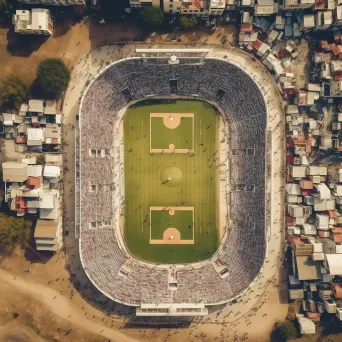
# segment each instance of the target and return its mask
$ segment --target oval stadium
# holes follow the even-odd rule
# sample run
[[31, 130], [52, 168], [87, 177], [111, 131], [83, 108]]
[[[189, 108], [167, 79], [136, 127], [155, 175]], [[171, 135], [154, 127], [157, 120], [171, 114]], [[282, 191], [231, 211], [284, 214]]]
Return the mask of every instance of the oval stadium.
[[135, 306], [137, 315], [144, 316], [158, 315], [191, 316], [208, 314], [206, 306], [231, 302], [245, 292], [260, 274], [264, 264], [267, 247], [266, 230], [268, 213], [265, 188], [268, 165], [267, 156], [267, 106], [258, 84], [242, 69], [226, 59], [207, 57], [205, 49], [163, 51], [146, 49], [139, 52], [139, 56], [120, 60], [108, 65], [89, 84], [82, 97], [79, 115], [79, 173], [76, 189], [77, 215], [80, 231], [79, 247], [82, 265], [87, 275], [96, 288], [112, 300], [130, 306]]

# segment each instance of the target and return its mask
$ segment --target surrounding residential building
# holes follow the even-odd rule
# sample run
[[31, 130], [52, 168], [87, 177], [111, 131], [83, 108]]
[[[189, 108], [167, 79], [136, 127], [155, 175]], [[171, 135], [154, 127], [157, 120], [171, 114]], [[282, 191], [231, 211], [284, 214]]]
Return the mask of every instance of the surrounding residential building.
[[34, 8], [31, 10], [16, 10], [16, 12], [13, 16], [13, 20], [12, 21], [14, 25], [14, 29], [16, 33], [24, 34], [41, 35], [52, 35], [53, 31], [53, 23], [51, 15], [48, 9]]
[[306, 9], [311, 8], [314, 6], [315, 2], [315, 0], [284, 0], [280, 2], [280, 7], [282, 7], [282, 9], [286, 11], [297, 10], [302, 10]]
[[36, 227], [35, 226], [34, 236], [36, 245], [36, 249], [42, 251], [57, 251], [61, 248], [63, 244], [62, 233], [62, 219], [60, 216], [59, 219], [51, 220], [37, 220]]
[[15, 139], [16, 147], [19, 152], [24, 152], [27, 150], [38, 152], [58, 152], [61, 147], [61, 133], [62, 115], [56, 111], [56, 100], [48, 100], [32, 99], [21, 105], [19, 111], [14, 111], [0, 115], [1, 131], [3, 137], [9, 139]]
[[60, 186], [63, 176], [62, 161], [63, 163], [62, 154], [47, 154], [45, 158], [46, 165], [37, 165], [37, 157], [24, 158], [17, 162], [6, 162], [2, 164], [3, 174], [3, 179], [5, 186], [5, 200], [10, 210], [16, 212], [16, 216], [24, 216], [29, 214], [36, 215], [38, 219], [34, 234], [37, 250], [56, 251], [62, 247], [62, 196], [60, 192]]
[[144, 7], [155, 7], [160, 8], [160, 0], [130, 0], [130, 5], [132, 9], [138, 9]]
[[330, 83], [330, 96], [338, 97], [342, 97], [342, 79], [338, 79], [336, 80], [332, 80]]
[[209, 0], [209, 7], [208, 14], [211, 15], [222, 15], [223, 11], [225, 10], [226, 4], [225, 0]]
[[155, 0], [130, 0], [130, 5], [132, 9], [139, 9], [143, 7], [153, 7], [162, 8], [164, 12], [169, 13], [176, 14], [189, 15], [193, 15], [205, 17], [209, 15], [222, 15], [222, 14], [226, 7], [226, 0], [161, 0], [163, 1]]
[[[164, 8], [164, 12], [169, 13], [176, 14], [180, 14], [181, 10], [182, 0], [164, 0], [163, 4]], [[131, 3], [132, 5], [132, 2]]]

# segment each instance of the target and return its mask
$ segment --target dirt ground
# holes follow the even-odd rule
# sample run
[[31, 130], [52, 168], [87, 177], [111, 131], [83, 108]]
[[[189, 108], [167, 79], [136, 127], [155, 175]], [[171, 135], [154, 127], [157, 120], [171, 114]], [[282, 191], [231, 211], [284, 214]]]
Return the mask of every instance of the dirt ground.
[[47, 58], [56, 57], [62, 58], [71, 69], [79, 57], [98, 46], [108, 43], [126, 40], [132, 40], [141, 36], [142, 32], [138, 27], [129, 22], [112, 23], [101, 25], [89, 18], [87, 18], [76, 23], [65, 32], [62, 25], [55, 27], [54, 35], [48, 38], [36, 36], [27, 36], [14, 33], [12, 27], [0, 27], [0, 58], [1, 64], [0, 81], [12, 73], [24, 77], [28, 82], [32, 82], [35, 77], [38, 64], [43, 60]]
[[[91, 18], [86, 18], [74, 23], [66, 23], [63, 25], [55, 25], [54, 31], [54, 35], [48, 38], [44, 37], [19, 35], [14, 33], [12, 27], [4, 26], [0, 26], [0, 58], [1, 64], [0, 81], [12, 73], [24, 77], [28, 82], [32, 82], [35, 77], [38, 64], [44, 59], [52, 57], [57, 57], [62, 58], [69, 67], [73, 68], [79, 58], [83, 55], [100, 46], [109, 44], [113, 42], [119, 42], [132, 41], [138, 39], [142, 39], [144, 35], [140, 28], [130, 21], [123, 21], [116, 23], [107, 23], [102, 25]], [[159, 35], [154, 33], [149, 36], [146, 40], [148, 42], [169, 42], [177, 40], [184, 42], [203, 43], [232, 42], [236, 36], [236, 30], [231, 27], [225, 26], [212, 31], [206, 29], [185, 33], [177, 32], [170, 34]]]

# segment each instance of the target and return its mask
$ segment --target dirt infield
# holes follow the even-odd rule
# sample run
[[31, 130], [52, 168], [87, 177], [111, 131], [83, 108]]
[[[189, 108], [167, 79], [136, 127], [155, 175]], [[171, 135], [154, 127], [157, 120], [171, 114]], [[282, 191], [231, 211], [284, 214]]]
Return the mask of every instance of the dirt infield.
[[163, 122], [166, 127], [170, 129], [174, 129], [178, 127], [181, 121], [181, 119], [180, 115], [173, 115], [169, 114], [168, 116], [164, 116], [163, 118]]
[[[192, 113], [150, 113], [150, 132], [152, 132], [151, 127], [151, 119], [154, 117], [164, 118], [163, 119], [164, 126], [170, 129], [174, 129], [178, 127], [180, 125], [182, 118], [188, 117], [193, 118], [194, 118], [194, 114]], [[152, 133], [150, 136], [150, 153], [191, 153], [194, 151], [191, 149], [178, 149], [174, 143], [169, 144], [169, 148], [159, 149], [152, 149], [151, 146], [151, 139]]]
[[[161, 206], [151, 206], [150, 209], [150, 211], [155, 210], [159, 210], [164, 211], [168, 210], [170, 213], [171, 216], [172, 214], [173, 216], [174, 212], [176, 211], [189, 211], [194, 210], [194, 207], [187, 207], [183, 206], [181, 207]], [[171, 214], [172, 211], [173, 213]]]
[[[193, 239], [181, 239], [181, 235], [180, 231], [176, 228], [171, 228], [171, 227], [166, 229], [163, 234], [163, 239], [152, 239], [151, 236], [151, 228], [153, 227], [150, 227], [150, 244], [168, 244], [166, 245], [175, 244], [173, 245], [180, 244], [194, 244], [194, 236], [193, 234]], [[168, 211], [170, 216], [176, 215], [175, 214], [175, 212], [179, 210], [180, 211], [192, 211], [194, 214], [194, 208], [192, 207], [161, 207], [153, 206], [155, 207], [150, 207], [150, 218], [151, 216], [151, 211]]]
[[174, 129], [176, 128], [180, 125], [182, 117], [194, 117], [194, 114], [192, 113], [151, 113], [150, 116], [150, 118], [155, 117], [161, 117], [163, 118], [163, 122], [166, 127], [170, 129]]
[[173, 240], [181, 240], [181, 235], [178, 229], [174, 228], [169, 228], [164, 231], [163, 238], [164, 241]]

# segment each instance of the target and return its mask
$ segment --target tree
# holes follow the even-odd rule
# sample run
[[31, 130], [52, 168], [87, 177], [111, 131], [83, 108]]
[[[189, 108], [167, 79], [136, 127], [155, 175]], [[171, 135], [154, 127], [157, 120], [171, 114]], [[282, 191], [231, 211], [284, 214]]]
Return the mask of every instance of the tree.
[[52, 59], [47, 59], [41, 62], [38, 67], [37, 80], [36, 84], [45, 97], [55, 97], [63, 92], [67, 88], [70, 78], [70, 72], [64, 62], [60, 59], [54, 58], [50, 58]]
[[189, 30], [194, 28], [197, 24], [197, 20], [195, 16], [188, 17], [184, 16], [180, 16], [179, 21], [180, 25], [183, 30]]
[[158, 8], [150, 7], [144, 7], [140, 12], [138, 18], [139, 21], [142, 26], [147, 28], [150, 29], [159, 28], [162, 23], [164, 18], [164, 14], [162, 10]]
[[0, 0], [0, 16], [6, 17], [7, 18], [10, 12], [9, 7], [7, 1], [8, 0]]
[[27, 98], [29, 90], [29, 87], [25, 81], [19, 77], [15, 75], [9, 75], [3, 82], [0, 88], [0, 97], [2, 104], [10, 106], [15, 106], [17, 109]]
[[9, 250], [13, 249], [16, 245], [20, 245], [23, 248], [27, 246], [30, 240], [31, 234], [31, 226], [33, 224], [29, 221], [24, 219], [5, 215], [6, 214], [0, 214], [0, 252], [2, 253]]
[[5, 0], [0, 0], [0, 13], [2, 14], [6, 12], [7, 10], [8, 5], [7, 7], [7, 1]]
[[295, 339], [297, 336], [297, 330], [293, 322], [286, 320], [283, 324], [278, 327], [278, 330], [280, 338], [284, 341], [289, 341], [287, 340]]

